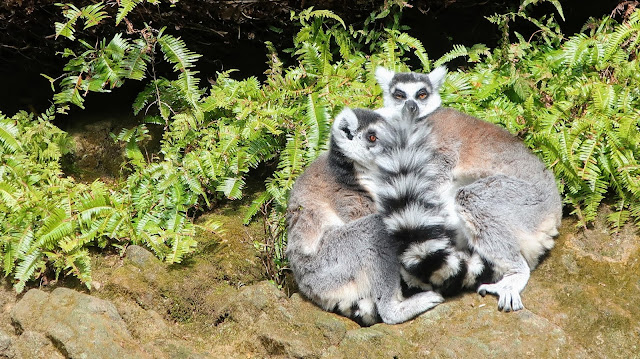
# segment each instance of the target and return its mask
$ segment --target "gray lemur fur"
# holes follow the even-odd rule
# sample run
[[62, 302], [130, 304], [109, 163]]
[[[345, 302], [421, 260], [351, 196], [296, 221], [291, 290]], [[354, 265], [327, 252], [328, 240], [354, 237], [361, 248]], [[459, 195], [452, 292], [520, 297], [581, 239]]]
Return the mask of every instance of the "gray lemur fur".
[[[529, 278], [531, 269], [535, 268], [542, 256], [553, 247], [562, 215], [562, 201], [553, 175], [538, 158], [529, 151], [519, 139], [498, 126], [448, 108], [441, 108], [441, 99], [438, 91], [446, 74], [446, 68], [440, 67], [428, 74], [408, 73], [397, 73], [381, 68], [376, 69], [376, 77], [383, 90], [385, 107], [377, 112], [387, 117], [397, 116], [405, 106], [415, 107], [416, 126], [429, 128], [423, 144], [433, 148], [442, 161], [450, 166], [442, 175], [447, 179], [438, 184], [436, 189], [446, 213], [444, 220], [446, 228], [453, 230], [457, 248], [480, 256], [484, 263], [490, 265], [494, 275], [490, 283], [480, 285], [476, 290], [482, 295], [488, 293], [498, 295], [498, 309], [507, 311], [523, 309], [520, 293], [525, 287]], [[403, 260], [403, 265], [407, 270], [407, 262]], [[416, 158], [415, 161], [430, 161]]]
[[401, 113], [393, 113], [387, 120], [389, 124], [389, 140], [384, 151], [374, 159], [377, 169], [372, 176], [374, 180], [373, 192], [377, 206], [392, 240], [400, 244], [399, 253], [403, 265], [402, 276], [406, 283], [421, 290], [435, 290], [446, 296], [458, 294], [465, 288], [473, 288], [481, 277], [490, 276], [489, 269], [477, 253], [473, 253], [468, 247], [461, 248], [457, 245], [455, 229], [448, 228], [446, 220], [448, 213], [438, 189], [451, 179], [449, 175], [453, 164], [428, 143], [431, 126], [420, 125], [423, 118], [416, 118], [417, 106], [404, 106]]
[[372, 111], [344, 109], [336, 118], [332, 127], [329, 151], [316, 159], [296, 181], [290, 194], [287, 213], [288, 239], [286, 254], [300, 292], [323, 309], [336, 312], [353, 319], [364, 325], [371, 325], [380, 321], [391, 324], [404, 322], [432, 308], [443, 301], [442, 295], [431, 291], [423, 292], [405, 299], [402, 295], [400, 270], [401, 266], [397, 256], [398, 244], [390, 240], [368, 190], [372, 184], [368, 174], [373, 172], [373, 158], [381, 152], [384, 141], [376, 136], [377, 130], [386, 125], [381, 116]]

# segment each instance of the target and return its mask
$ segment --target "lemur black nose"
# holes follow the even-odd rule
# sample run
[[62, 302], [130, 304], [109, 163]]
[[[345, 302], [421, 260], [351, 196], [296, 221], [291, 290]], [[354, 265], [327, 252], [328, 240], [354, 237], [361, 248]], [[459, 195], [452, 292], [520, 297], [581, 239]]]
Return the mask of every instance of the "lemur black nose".
[[404, 106], [403, 111], [408, 111], [410, 115], [415, 115], [418, 110], [418, 106], [416, 102], [412, 100], [409, 100], [405, 102]]

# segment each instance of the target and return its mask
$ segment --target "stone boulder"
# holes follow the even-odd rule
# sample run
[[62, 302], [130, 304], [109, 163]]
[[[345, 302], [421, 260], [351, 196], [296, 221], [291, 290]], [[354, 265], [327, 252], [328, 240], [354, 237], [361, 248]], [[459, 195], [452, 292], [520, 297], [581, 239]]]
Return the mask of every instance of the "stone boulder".
[[56, 288], [50, 294], [38, 289], [31, 289], [11, 310], [11, 319], [21, 340], [24, 336], [34, 337], [41, 342], [40, 347], [46, 347], [49, 340], [65, 358], [145, 358], [150, 357], [137, 346], [125, 324], [114, 305], [110, 302], [66, 288]]

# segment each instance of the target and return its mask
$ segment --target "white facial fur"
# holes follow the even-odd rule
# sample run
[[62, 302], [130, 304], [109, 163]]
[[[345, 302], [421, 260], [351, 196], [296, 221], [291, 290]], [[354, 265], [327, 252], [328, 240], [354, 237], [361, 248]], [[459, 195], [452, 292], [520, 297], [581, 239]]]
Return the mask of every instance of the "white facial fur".
[[376, 168], [373, 159], [383, 151], [383, 145], [378, 142], [370, 142], [367, 138], [370, 133], [374, 133], [377, 137], [381, 131], [382, 122], [374, 123], [359, 129], [360, 122], [354, 111], [346, 107], [342, 112], [337, 115], [332, 126], [332, 133], [336, 144], [346, 156], [352, 160], [357, 167], [371, 169]]
[[[447, 72], [446, 67], [442, 66], [435, 69], [427, 75], [415, 73], [396, 73], [381, 67], [377, 67], [375, 76], [383, 91], [384, 106], [392, 109], [396, 111], [401, 111], [404, 104], [407, 100], [412, 100], [417, 103], [419, 110], [418, 117], [423, 117], [428, 115], [441, 106], [442, 102], [439, 92], [439, 89], [444, 81]], [[399, 89], [405, 96], [399, 99], [394, 95]], [[419, 98], [419, 93], [426, 91], [427, 95], [424, 99]]]

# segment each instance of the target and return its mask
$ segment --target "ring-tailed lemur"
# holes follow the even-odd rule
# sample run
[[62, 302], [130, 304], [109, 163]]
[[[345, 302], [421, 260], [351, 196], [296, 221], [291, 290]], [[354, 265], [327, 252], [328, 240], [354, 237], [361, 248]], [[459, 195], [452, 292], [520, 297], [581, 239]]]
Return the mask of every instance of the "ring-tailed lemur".
[[402, 323], [432, 308], [443, 301], [442, 295], [432, 291], [419, 293], [406, 299], [402, 297], [400, 265], [397, 255], [398, 245], [390, 240], [368, 190], [372, 183], [369, 174], [373, 173], [373, 159], [384, 147], [383, 131], [386, 124], [382, 117], [372, 111], [344, 109], [336, 118], [332, 127], [329, 151], [315, 160], [296, 181], [290, 194], [287, 212], [288, 234], [287, 256], [300, 292], [325, 310], [334, 311], [351, 318], [363, 325], [371, 325], [381, 320], [386, 323]]
[[418, 288], [422, 290], [435, 290], [446, 296], [457, 294], [464, 288], [473, 288], [480, 278], [491, 278], [489, 274], [490, 266], [486, 266], [480, 257], [465, 246], [459, 246], [456, 240], [456, 230], [448, 225], [446, 220], [449, 214], [438, 190], [451, 179], [450, 175], [453, 163], [431, 146], [428, 140], [432, 127], [420, 125], [421, 118], [416, 117], [417, 106], [405, 106], [401, 112], [377, 110], [385, 115], [393, 134], [387, 142], [385, 148], [374, 160], [378, 170], [372, 175], [375, 184], [373, 188], [377, 206], [392, 240], [400, 243], [399, 254], [403, 265], [402, 276], [410, 288]]
[[[562, 203], [553, 174], [545, 166], [542, 161], [530, 152], [519, 139], [498, 126], [467, 115], [452, 109], [441, 108], [441, 99], [438, 91], [446, 74], [446, 69], [439, 67], [429, 74], [407, 73], [397, 73], [381, 68], [376, 69], [376, 77], [383, 90], [385, 108], [381, 112], [399, 113], [405, 107], [415, 108], [418, 123], [413, 125], [428, 133], [423, 140], [425, 146], [433, 148], [442, 161], [451, 165], [443, 176], [448, 177], [436, 190], [445, 208], [445, 227], [456, 231], [456, 247], [471, 249], [472, 257], [471, 263], [479, 264], [476, 254], [489, 265], [494, 277], [489, 283], [478, 286], [477, 291], [482, 295], [488, 293], [498, 295], [498, 309], [507, 311], [523, 309], [520, 293], [527, 284], [531, 269], [535, 268], [542, 256], [553, 247], [562, 215]], [[419, 256], [408, 259], [401, 257], [405, 269], [417, 278], [421, 279], [420, 266], [408, 265]], [[413, 161], [429, 161], [418, 154]]]

